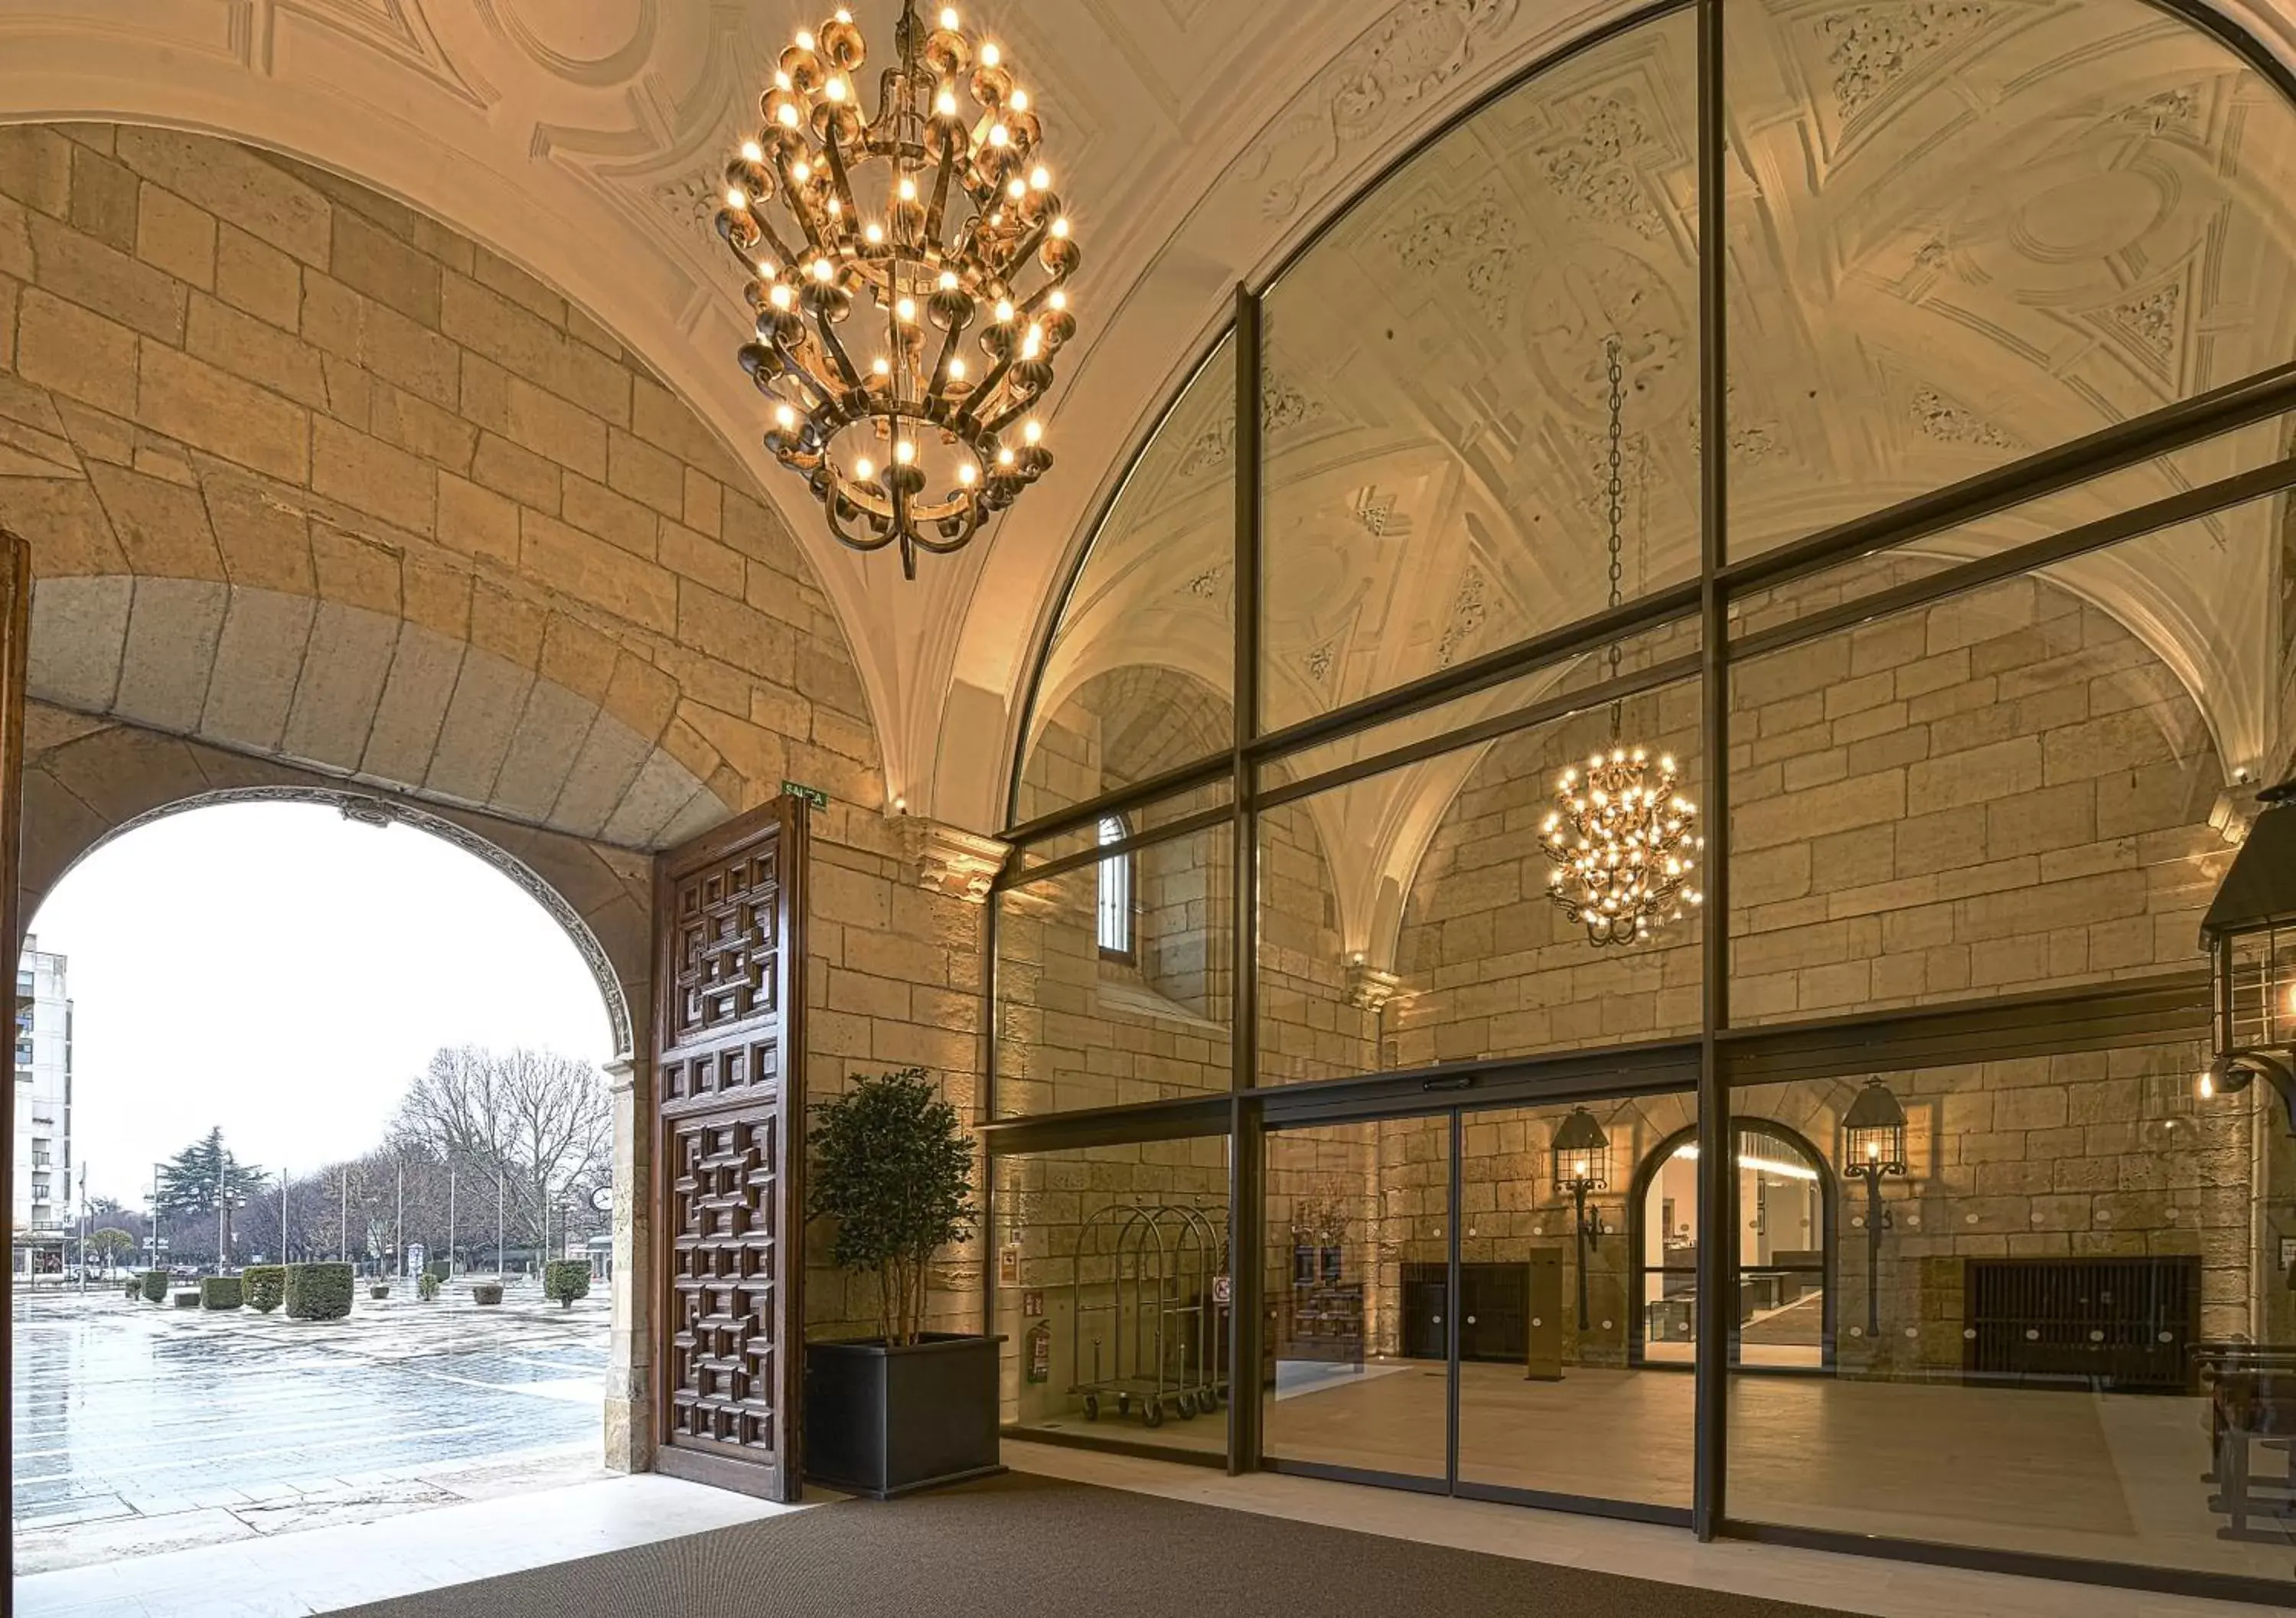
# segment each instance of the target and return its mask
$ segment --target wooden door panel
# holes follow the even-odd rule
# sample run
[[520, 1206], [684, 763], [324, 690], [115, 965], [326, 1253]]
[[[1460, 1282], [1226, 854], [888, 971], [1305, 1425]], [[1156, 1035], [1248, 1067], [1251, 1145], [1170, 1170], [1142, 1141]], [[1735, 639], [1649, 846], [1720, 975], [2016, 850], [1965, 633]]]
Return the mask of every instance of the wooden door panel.
[[659, 960], [654, 1049], [660, 1275], [655, 1365], [660, 1379], [658, 1470], [776, 1499], [796, 1499], [801, 1474], [798, 1414], [801, 1385], [803, 1118], [801, 1003], [805, 827], [803, 805], [784, 798], [659, 858], [654, 908]]

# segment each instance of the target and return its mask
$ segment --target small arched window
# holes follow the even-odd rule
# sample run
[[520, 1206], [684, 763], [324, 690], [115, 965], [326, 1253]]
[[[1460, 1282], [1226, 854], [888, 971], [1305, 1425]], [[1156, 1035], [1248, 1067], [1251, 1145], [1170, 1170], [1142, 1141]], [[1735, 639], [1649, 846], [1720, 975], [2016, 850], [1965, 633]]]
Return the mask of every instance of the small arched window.
[[[1128, 851], [1107, 856], [1099, 864], [1097, 913], [1099, 950], [1103, 957], [1130, 963], [1135, 960], [1134, 914], [1135, 855]], [[1123, 841], [1130, 834], [1122, 816], [1110, 814], [1099, 821], [1098, 842], [1103, 847]]]

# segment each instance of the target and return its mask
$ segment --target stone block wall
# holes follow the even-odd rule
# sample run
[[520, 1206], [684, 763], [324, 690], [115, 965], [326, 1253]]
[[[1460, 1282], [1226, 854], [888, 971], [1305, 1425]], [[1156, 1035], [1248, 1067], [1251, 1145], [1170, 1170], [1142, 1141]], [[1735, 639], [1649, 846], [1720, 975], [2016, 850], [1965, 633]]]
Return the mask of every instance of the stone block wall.
[[[873, 807], [882, 796], [867, 705], [839, 624], [796, 544], [723, 443], [614, 338], [542, 283], [428, 218], [340, 177], [229, 142], [153, 127], [28, 125], [0, 128], [0, 517], [30, 540], [37, 577], [190, 580], [244, 593], [242, 634], [226, 618], [204, 716], [129, 718], [263, 752], [290, 745], [278, 725], [201, 723], [316, 675], [298, 655], [308, 643], [332, 678], [370, 670], [292, 750], [304, 764], [523, 818], [545, 818], [570, 784], [627, 789], [653, 752], [689, 783], [684, 796], [618, 826], [619, 841], [644, 845], [770, 798], [786, 776]], [[420, 734], [367, 758], [378, 704], [399, 703]], [[123, 633], [121, 622], [35, 623], [34, 641]], [[635, 735], [627, 746], [585, 745], [594, 710]], [[110, 711], [111, 689], [74, 694], [68, 705]]]

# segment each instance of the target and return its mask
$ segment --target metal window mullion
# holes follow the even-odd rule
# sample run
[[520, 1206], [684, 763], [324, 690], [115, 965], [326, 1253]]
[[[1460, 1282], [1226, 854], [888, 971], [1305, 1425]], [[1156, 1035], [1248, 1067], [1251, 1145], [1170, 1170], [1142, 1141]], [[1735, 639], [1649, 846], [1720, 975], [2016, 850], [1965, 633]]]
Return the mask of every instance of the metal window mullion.
[[1258, 1469], [1261, 1459], [1261, 1335], [1265, 1315], [1261, 1264], [1265, 1144], [1259, 1104], [1242, 1097], [1256, 1086], [1258, 815], [1250, 746], [1259, 731], [1265, 467], [1262, 439], [1263, 329], [1261, 300], [1248, 285], [1238, 284], [1234, 328], [1235, 365], [1234, 510], [1232, 621], [1234, 630], [1233, 872], [1231, 974], [1231, 1090], [1237, 1095], [1232, 1127], [1230, 1217], [1229, 1469], [1232, 1474]]
[[1735, 1259], [1733, 1154], [1728, 1136], [1729, 1102], [1717, 1037], [1728, 1022], [1728, 622], [1723, 575], [1727, 563], [1727, 456], [1726, 136], [1722, 0], [1698, 0], [1696, 20], [1699, 252], [1702, 745], [1705, 761], [1702, 815], [1707, 827], [1706, 899], [1702, 924], [1702, 1007], [1697, 1116], [1701, 1147], [1698, 1184], [1700, 1239], [1694, 1358], [1693, 1531], [1702, 1541], [1715, 1538], [1726, 1515], [1729, 1339], [1734, 1323]]

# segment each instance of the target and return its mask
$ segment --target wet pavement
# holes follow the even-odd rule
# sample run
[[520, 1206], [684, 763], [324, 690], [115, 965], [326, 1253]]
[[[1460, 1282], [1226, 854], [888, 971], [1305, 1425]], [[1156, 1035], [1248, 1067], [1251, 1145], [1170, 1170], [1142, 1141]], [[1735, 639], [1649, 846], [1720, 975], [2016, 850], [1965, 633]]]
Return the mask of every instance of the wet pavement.
[[16, 1307], [13, 1501], [17, 1572], [24, 1573], [303, 1528], [361, 1521], [600, 1475], [609, 1304], [599, 1294], [562, 1310], [529, 1284], [496, 1308], [480, 1309], [459, 1289], [433, 1303], [359, 1295], [348, 1319], [323, 1323], [127, 1302], [117, 1290], [19, 1297]]

